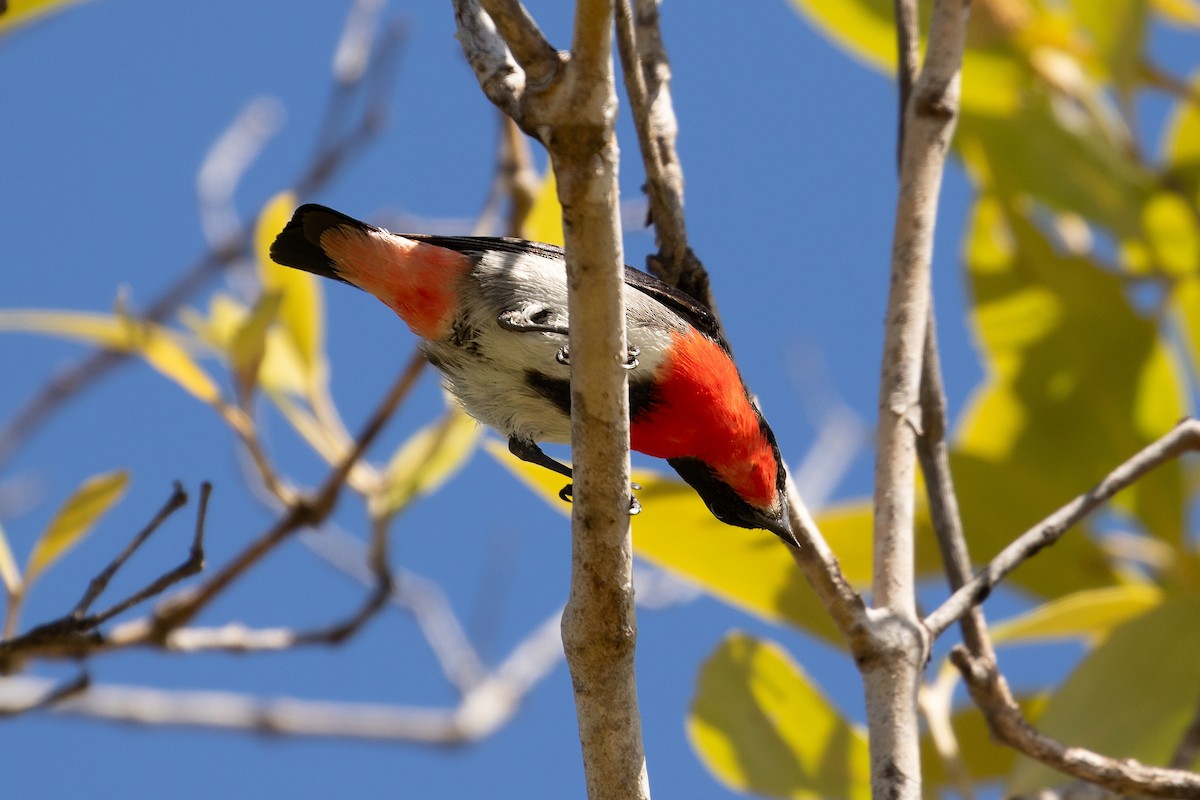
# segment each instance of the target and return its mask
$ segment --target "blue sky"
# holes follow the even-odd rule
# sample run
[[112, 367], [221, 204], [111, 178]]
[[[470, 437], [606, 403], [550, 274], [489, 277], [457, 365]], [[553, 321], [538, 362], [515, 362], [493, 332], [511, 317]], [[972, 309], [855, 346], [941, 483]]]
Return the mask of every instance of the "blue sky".
[[[296, 177], [310, 155], [330, 87], [329, 65], [347, 6], [344, 2], [157, 3], [150, 0], [93, 0], [0, 41], [0, 227], [5, 245], [0, 307], [108, 310], [121, 286], [134, 309], [149, 301], [206, 248], [195, 210], [195, 175], [210, 145], [251, 99], [273, 96], [286, 112], [285, 123], [238, 188], [237, 208], [247, 219]], [[664, 6], [693, 246], [708, 267], [743, 373], [761, 399], [787, 458], [796, 464], [814, 441], [815, 423], [802, 412], [805, 397], [835, 394], [867, 421], [874, 415], [894, 192], [894, 98], [891, 83], [833, 49], [784, 2], [695, 0]], [[532, 693], [515, 720], [490, 739], [457, 749], [272, 738], [188, 730], [147, 729], [35, 716], [0, 725], [5, 794], [14, 797], [315, 797], [337, 792], [350, 796], [551, 798], [583, 796], [570, 683], [562, 665]], [[20, 559], [62, 499], [88, 475], [124, 466], [134, 475], [131, 491], [98, 531], [35, 588], [24, 615], [27, 622], [47, 620], [72, 606], [87, 580], [163, 502], [176, 478], [193, 490], [205, 478], [215, 483], [209, 521], [210, 565], [227, 557], [271, 522], [240, 480], [232, 438], [213, 414], [142, 365], [130, 363], [66, 408], [0, 472], [0, 485], [21, 486], [32, 507], [2, 521]], [[392, 1], [383, 14], [409, 27], [387, 128], [316, 200], [362, 218], [394, 211], [436, 221], [469, 220], [478, 212], [492, 175], [496, 117], [460, 56], [448, 0]], [[569, 562], [568, 525], [481, 454], [443, 491], [418, 503], [394, 528], [396, 561], [441, 583], [489, 662], [495, 664], [565, 599]], [[183, 657], [131, 652], [97, 659], [90, 668], [94, 681], [436, 706], [455, 700], [412, 621], [398, 612], [379, 618], [346, 647], [280, 655]], [[640, 614], [639, 683], [652, 788], [663, 797], [734, 797], [705, 771], [687, 744], [683, 724], [699, 664], [730, 629], [739, 628], [782, 640], [841, 707], [861, 719], [857, 679], [842, 655], [702, 597], [688, 606]], [[340, 619], [359, 603], [363, 591], [294, 544], [279, 551], [209, 611], [202, 622], [305, 626]], [[335, 397], [352, 429], [359, 425], [411, 352], [412, 336], [383, 306], [345, 287], [327, 286], [328, 334]], [[965, 322], [957, 253], [970, 192], [956, 167], [947, 176], [935, 253], [936, 289], [952, 414], [981, 377]], [[77, 345], [6, 333], [0, 337], [0, 419], [6, 419], [54, 372], [85, 351]], [[137, 558], [115, 593], [181, 560], [191, 523], [185, 510]], [[392, 421], [376, 459], [437, 413], [442, 403], [435, 378], [427, 373], [414, 400]], [[268, 435], [278, 458], [299, 481], [319, 482], [323, 467], [277, 420]], [[642, 175], [628, 118], [622, 118], [622, 196], [636, 201]], [[570, 26], [565, 3], [529, 4], [555, 45], [567, 47]], [[869, 491], [870, 454], [863, 452], [836, 491], [843, 498]], [[639, 266], [654, 244], [648, 232], [629, 231], [626, 261]], [[340, 526], [359, 533], [363, 515], [346, 502], [336, 517]], [[38, 674], [69, 677], [71, 667], [51, 664]], [[1151, 131], [1163, 112], [1146, 108]]]

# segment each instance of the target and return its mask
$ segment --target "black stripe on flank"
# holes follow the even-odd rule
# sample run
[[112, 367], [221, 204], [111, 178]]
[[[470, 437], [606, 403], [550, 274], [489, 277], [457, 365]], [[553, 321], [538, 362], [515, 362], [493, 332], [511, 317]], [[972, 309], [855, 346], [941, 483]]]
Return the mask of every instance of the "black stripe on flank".
[[655, 385], [651, 379], [636, 380], [631, 376], [629, 383], [629, 412], [631, 421], [637, 421], [643, 416], [648, 414], [657, 406], [661, 399], [658, 395]]
[[[571, 405], [569, 380], [551, 376], [538, 370], [530, 369], [525, 374], [526, 382], [536, 394], [549, 401], [566, 415], [570, 414]], [[651, 411], [659, 401], [653, 381], [648, 380], [631, 380], [629, 385], [630, 420], [636, 420]]]
[[556, 378], [534, 369], [530, 369], [525, 372], [526, 382], [537, 394], [552, 403], [569, 417], [571, 405], [569, 380]]

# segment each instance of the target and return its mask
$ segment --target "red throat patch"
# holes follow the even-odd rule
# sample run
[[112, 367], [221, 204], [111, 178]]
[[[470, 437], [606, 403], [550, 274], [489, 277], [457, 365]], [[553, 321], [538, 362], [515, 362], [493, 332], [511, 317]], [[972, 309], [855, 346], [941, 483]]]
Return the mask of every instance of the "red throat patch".
[[712, 467], [718, 476], [745, 500], [755, 506], [765, 509], [774, 507], [777, 500], [777, 465], [772, 447], [760, 427], [759, 418], [746, 396], [741, 379], [729, 355], [716, 343], [694, 330], [672, 331], [673, 343], [666, 361], [656, 377], [656, 394], [658, 401], [647, 414], [631, 426], [631, 449], [659, 458], [697, 458]]
[[338, 273], [348, 281], [377, 297], [396, 312], [416, 335], [433, 340], [441, 339], [449, 333], [460, 295], [460, 280], [468, 274], [473, 263], [471, 258], [451, 250], [415, 241], [382, 231], [364, 232], [338, 226], [321, 235], [321, 246], [335, 263]]

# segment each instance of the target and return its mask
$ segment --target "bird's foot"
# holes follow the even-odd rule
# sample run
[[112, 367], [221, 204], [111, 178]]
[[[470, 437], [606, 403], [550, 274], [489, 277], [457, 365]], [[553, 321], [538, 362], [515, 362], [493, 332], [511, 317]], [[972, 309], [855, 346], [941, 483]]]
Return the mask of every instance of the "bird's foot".
[[[573, 494], [573, 484], [566, 484], [560, 491], [558, 495], [560, 499], [566, 502], [572, 502]], [[631, 491], [629, 505], [629, 513], [631, 516], [639, 514], [642, 509], [641, 504]], [[639, 483], [631, 483], [631, 489], [635, 491], [642, 488]]]

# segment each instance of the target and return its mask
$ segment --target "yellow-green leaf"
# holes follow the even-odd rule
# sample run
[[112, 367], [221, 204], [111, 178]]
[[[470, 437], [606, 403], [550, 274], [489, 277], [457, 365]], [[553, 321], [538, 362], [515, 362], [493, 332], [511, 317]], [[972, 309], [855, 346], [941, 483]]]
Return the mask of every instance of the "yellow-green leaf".
[[0, 525], [0, 578], [10, 596], [18, 595], [22, 589], [22, 579], [2, 525]]
[[423, 428], [407, 440], [395, 453], [389, 463], [384, 474], [386, 489], [373, 510], [377, 513], [392, 513], [403, 508], [419, 496], [434, 491], [457, 472], [469, 458], [481, 433], [480, 425], [456, 406], [452, 406], [440, 420]]
[[195, 362], [171, 331], [153, 323], [119, 316], [84, 312], [15, 310], [0, 312], [0, 330], [40, 333], [70, 339], [140, 356], [159, 372], [174, 381], [194, 396], [208, 404], [220, 399], [220, 391], [214, 382]]
[[1167, 21], [1180, 26], [1200, 27], [1200, 4], [1193, 0], [1150, 0], [1150, 5], [1161, 17]]
[[93, 526], [123, 495], [128, 482], [128, 473], [122, 469], [89, 478], [83, 482], [62, 506], [44, 531], [32, 550], [25, 572], [26, 583], [32, 583], [35, 578], [77, 544], [90, 530]]
[[[684, 483], [656, 473], [637, 470], [632, 479], [643, 487], [637, 493], [643, 511], [632, 519], [635, 554], [649, 562], [683, 576], [729, 604], [773, 622], [788, 622], [840, 646], [842, 640], [827, 614], [788, 553], [772, 533], [730, 527], [715, 519], [692, 489]], [[566, 479], [545, 469], [517, 459], [502, 444], [489, 440], [484, 446], [492, 456], [556, 509], [568, 514], [571, 506], [557, 497]], [[850, 521], [843, 529], [858, 537], [862, 532]]]
[[869, 798], [869, 753], [864, 730], [848, 721], [780, 646], [736, 631], [724, 640], [702, 666], [687, 725], [689, 740], [703, 762], [722, 782], [740, 791], [775, 797], [802, 798]]
[[896, 38], [893, 7], [890, 0], [840, 0], [833, 2], [826, 0], [792, 0], [792, 5], [815, 27], [828, 38], [868, 66], [886, 73], [894, 73], [896, 66]]
[[230, 341], [229, 354], [230, 366], [239, 386], [243, 392], [249, 392], [257, 385], [260, 366], [262, 365], [267, 345], [267, 335], [280, 307], [281, 297], [280, 292], [265, 292], [239, 326]]
[[1115, 627], [1154, 608], [1163, 601], [1163, 591], [1157, 587], [1141, 584], [1132, 584], [1076, 592], [1048, 602], [1016, 617], [992, 624], [990, 631], [995, 643], [1007, 643], [1081, 637], [1092, 639], [1103, 638]]
[[552, 168], [548, 167], [546, 175], [535, 197], [534, 202], [523, 224], [523, 236], [528, 239], [563, 246], [564, 238], [562, 223], [562, 209], [558, 199], [556, 181]]
[[279, 312], [279, 319], [286, 337], [294, 348], [304, 369], [305, 380], [309, 386], [327, 379], [324, 349], [324, 311], [323, 292], [318, 278], [310, 273], [281, 266], [270, 259], [269, 248], [274, 239], [287, 223], [297, 203], [297, 197], [291, 192], [281, 192], [268, 201], [259, 215], [255, 231], [255, 251], [259, 264], [261, 278], [265, 292], [281, 292], [283, 297]]
[[269, 391], [268, 395], [291, 425], [327, 463], [334, 465], [340, 463], [350, 451], [354, 442], [347, 436], [342, 436], [340, 431], [331, 429], [321, 423], [305, 409], [291, 399], [286, 393]]
[[46, 15], [63, 9], [70, 5], [80, 2], [80, 0], [8, 0], [6, 10], [0, 14], [0, 34], [4, 34], [19, 26], [26, 24]]
[[[1075, 746], [1088, 748], [1115, 758], [1135, 758], [1147, 764], [1166, 764], [1196, 710], [1200, 635], [1200, 596], [1189, 594], [1172, 597], [1154, 609], [1119, 626], [1077, 666], [1049, 702], [1037, 725], [1044, 733]], [[1031, 795], [1042, 787], [1065, 782], [1064, 776], [1021, 758], [1013, 773], [1005, 795]]]
[[1148, 247], [1148, 255], [1152, 258], [1154, 266], [1172, 278], [1200, 273], [1200, 227], [1196, 223], [1195, 209], [1176, 193], [1163, 191], [1154, 194], [1147, 203], [1142, 212], [1142, 222]]
[[1107, 0], [1101, 3], [1094, 0], [1071, 0], [1071, 7], [1076, 21], [1089, 42], [1095, 60], [1105, 68], [1103, 75], [1110, 78], [1120, 91], [1133, 90], [1141, 64], [1146, 25], [1146, 0]]
[[[986, 721], [976, 705], [969, 704], [953, 712], [951, 724], [965, 770], [973, 782], [1000, 780], [1007, 776], [1016, 762], [1017, 752], [1012, 748], [996, 742], [991, 734]], [[924, 731], [921, 740], [922, 775], [929, 788], [937, 787], [953, 792], [958, 788], [933, 743], [929, 733]], [[1018, 698], [1018, 703], [1026, 719], [1036, 722], [1049, 696], [1042, 694]], [[925, 796], [934, 796], [930, 791]]]
[[[1166, 124], [1162, 148], [1163, 158], [1171, 184], [1178, 186], [1189, 201], [1200, 206], [1200, 105], [1188, 96], [1177, 101]], [[1190, 86], [1193, 94], [1200, 93], [1200, 73], [1191, 78]]]

